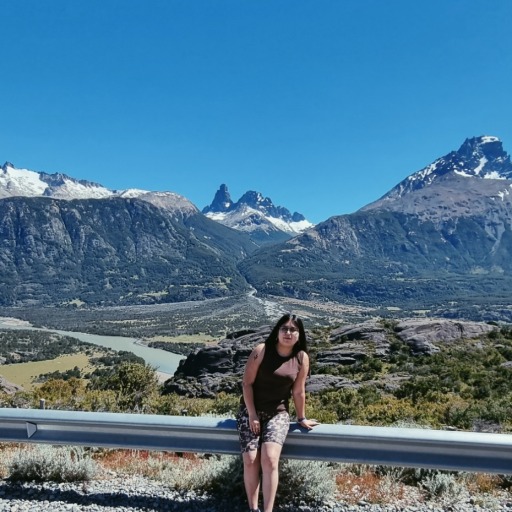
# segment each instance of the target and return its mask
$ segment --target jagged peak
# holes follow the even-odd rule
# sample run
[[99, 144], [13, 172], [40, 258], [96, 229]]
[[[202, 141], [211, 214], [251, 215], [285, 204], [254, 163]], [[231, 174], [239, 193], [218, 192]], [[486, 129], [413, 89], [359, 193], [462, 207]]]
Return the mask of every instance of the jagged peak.
[[398, 197], [413, 190], [417, 190], [431, 185], [442, 177], [458, 176], [466, 178], [491, 179], [497, 179], [501, 180], [512, 179], [512, 164], [509, 156], [503, 149], [502, 142], [498, 137], [486, 135], [475, 137], [467, 138], [457, 151], [453, 151], [420, 170], [412, 174], [395, 187], [382, 198], [390, 199]]
[[203, 208], [202, 213], [215, 213], [226, 212], [230, 210], [233, 206], [233, 202], [229, 193], [228, 188], [226, 184], [221, 184], [219, 188], [215, 194], [214, 198], [211, 204], [207, 207]]
[[267, 230], [271, 228], [288, 234], [297, 234], [313, 226], [303, 215], [297, 212], [292, 213], [284, 207], [275, 206], [269, 197], [265, 197], [259, 192], [252, 190], [246, 191], [236, 203], [232, 201], [226, 185], [222, 184], [216, 194], [211, 204], [201, 211], [210, 218], [227, 226], [246, 231]]
[[263, 195], [256, 191], [247, 191], [239, 200], [237, 203], [239, 205], [245, 204], [261, 209], [261, 208], [265, 209], [274, 207], [273, 203], [271, 199], [267, 197], [263, 197]]

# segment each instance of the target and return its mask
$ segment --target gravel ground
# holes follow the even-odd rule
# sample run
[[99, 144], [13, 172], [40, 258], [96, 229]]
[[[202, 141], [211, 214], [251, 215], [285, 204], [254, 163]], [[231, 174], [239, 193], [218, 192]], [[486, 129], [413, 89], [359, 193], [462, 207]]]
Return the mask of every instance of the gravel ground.
[[[246, 508], [229, 501], [216, 500], [209, 496], [195, 492], [178, 492], [167, 488], [160, 482], [138, 476], [122, 477], [113, 474], [112, 478], [82, 483], [10, 483], [5, 480], [0, 481], [0, 512], [7, 512], [71, 512], [85, 511], [92, 512], [133, 512], [137, 511], [202, 512], [246, 512]], [[417, 495], [410, 495], [399, 502], [380, 505], [370, 504], [363, 502], [353, 505], [344, 504], [340, 502], [328, 502], [313, 508], [306, 506], [275, 508], [276, 512], [448, 512], [512, 511], [512, 493], [503, 491], [500, 495], [472, 497], [466, 493], [444, 498], [445, 501], [420, 503]]]

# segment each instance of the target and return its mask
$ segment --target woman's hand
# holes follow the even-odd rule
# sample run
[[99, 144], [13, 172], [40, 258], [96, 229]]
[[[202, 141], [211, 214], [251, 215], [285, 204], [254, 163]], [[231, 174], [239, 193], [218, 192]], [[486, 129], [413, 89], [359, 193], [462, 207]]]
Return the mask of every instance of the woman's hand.
[[309, 430], [310, 430], [315, 426], [319, 425], [320, 424], [317, 420], [313, 419], [310, 419], [304, 418], [300, 421], [297, 422], [303, 427]]
[[255, 434], [259, 434], [260, 432], [260, 423], [259, 418], [256, 414], [254, 415], [249, 415], [249, 424], [251, 431]]

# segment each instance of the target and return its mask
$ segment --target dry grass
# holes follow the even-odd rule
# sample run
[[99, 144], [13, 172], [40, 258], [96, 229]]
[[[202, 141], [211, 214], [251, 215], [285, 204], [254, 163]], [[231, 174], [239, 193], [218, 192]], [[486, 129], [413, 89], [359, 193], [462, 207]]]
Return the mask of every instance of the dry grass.
[[163, 468], [179, 461], [184, 466], [192, 471], [203, 463], [196, 454], [185, 453], [181, 454], [165, 452], [154, 452], [143, 450], [111, 449], [113, 450], [101, 450], [95, 454], [95, 459], [104, 470], [111, 471], [120, 474], [136, 474], [151, 478], [155, 478], [161, 472]]
[[412, 489], [404, 484], [389, 477], [379, 475], [370, 469], [367, 469], [360, 473], [356, 472], [344, 471], [337, 474], [336, 479], [336, 485], [340, 499], [349, 504], [356, 504], [362, 501], [374, 504], [380, 504], [401, 501], [411, 496], [412, 493], [417, 494], [416, 499], [421, 499], [421, 494], [416, 488]]
[[29, 391], [33, 389], [35, 385], [33, 381], [37, 376], [55, 371], [66, 371], [75, 368], [75, 366], [79, 367], [81, 371], [86, 372], [93, 371], [93, 367], [90, 363], [90, 357], [84, 353], [76, 353], [78, 354], [63, 355], [51, 360], [37, 361], [22, 363], [9, 364], [1, 366], [1, 373], [4, 378], [11, 382], [22, 386], [25, 390]]
[[503, 483], [503, 477], [499, 475], [493, 474], [474, 474], [467, 478], [467, 487], [471, 492], [480, 493], [492, 493], [496, 489], [501, 487]]
[[11, 443], [0, 443], [0, 478], [5, 479], [9, 474], [9, 467], [13, 458], [15, 454], [19, 449], [19, 445]]

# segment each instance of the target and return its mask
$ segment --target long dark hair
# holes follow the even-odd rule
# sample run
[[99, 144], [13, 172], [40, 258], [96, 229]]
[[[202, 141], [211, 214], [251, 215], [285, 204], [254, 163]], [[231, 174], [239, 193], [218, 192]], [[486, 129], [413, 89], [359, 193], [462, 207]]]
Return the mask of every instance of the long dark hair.
[[296, 344], [293, 346], [292, 355], [295, 356], [301, 351], [307, 352], [307, 343], [305, 331], [302, 319], [296, 315], [289, 313], [282, 316], [278, 321], [265, 341], [265, 347], [276, 347], [278, 342], [279, 329], [290, 320], [293, 321], [299, 330], [299, 338]]

